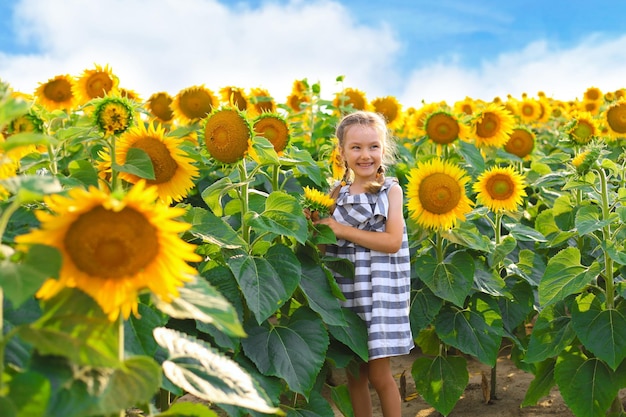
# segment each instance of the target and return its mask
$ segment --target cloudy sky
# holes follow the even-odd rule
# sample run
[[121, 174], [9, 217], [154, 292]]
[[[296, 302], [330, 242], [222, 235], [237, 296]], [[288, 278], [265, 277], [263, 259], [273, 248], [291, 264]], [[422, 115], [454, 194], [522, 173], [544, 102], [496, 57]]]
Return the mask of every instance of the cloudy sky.
[[[561, 101], [579, 98], [590, 85], [609, 92], [626, 86], [626, 0], [615, 0], [302, 0], [2, 0], [0, 7], [0, 78], [17, 90], [30, 93], [41, 83], [59, 74], [79, 75], [86, 69], [108, 65], [120, 79], [120, 86], [137, 91], [144, 99], [158, 90], [174, 94], [192, 85], [204, 85], [215, 92], [226, 86], [266, 88], [281, 103], [289, 93], [294, 79], [305, 79], [322, 84], [322, 96], [330, 97], [343, 86], [361, 89], [369, 99], [393, 94], [405, 106], [420, 106], [422, 102], [463, 100], [466, 96], [488, 100], [497, 97], [535, 95], [540, 91]], [[335, 79], [342, 74], [345, 78], [341, 85]]]

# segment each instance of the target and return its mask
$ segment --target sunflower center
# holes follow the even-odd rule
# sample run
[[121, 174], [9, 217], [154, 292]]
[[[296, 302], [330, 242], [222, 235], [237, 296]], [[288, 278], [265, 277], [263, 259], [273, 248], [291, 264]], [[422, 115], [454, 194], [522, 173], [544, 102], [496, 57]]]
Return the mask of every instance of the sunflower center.
[[108, 133], [120, 133], [128, 128], [130, 120], [130, 116], [127, 109], [124, 106], [117, 103], [111, 103], [105, 107], [105, 109], [100, 113], [99, 122], [100, 126]]
[[620, 134], [626, 133], [626, 104], [620, 104], [610, 108], [607, 112], [607, 121], [612, 130]]
[[137, 274], [147, 267], [156, 257], [159, 251], [159, 243], [155, 227], [140, 213], [131, 208], [127, 207], [118, 212], [108, 210], [102, 206], [98, 206], [78, 217], [70, 226], [64, 238], [65, 249], [76, 267], [82, 272], [90, 276], [108, 279], [123, 278]]
[[458, 136], [460, 129], [458, 124], [454, 118], [445, 113], [437, 113], [430, 116], [427, 120], [426, 132], [432, 141], [439, 144], [448, 144], [454, 141]]
[[436, 214], [444, 214], [449, 212], [456, 208], [462, 196], [461, 188], [456, 180], [452, 177], [443, 173], [433, 173], [422, 180], [419, 190], [419, 199], [422, 206], [426, 211]]
[[593, 127], [588, 123], [586, 121], [580, 120], [575, 127], [572, 132], [576, 140], [580, 143], [586, 143], [590, 141], [594, 131]]
[[477, 135], [484, 138], [487, 137], [491, 137], [497, 134], [499, 130], [500, 120], [498, 116], [491, 112], [486, 112], [483, 116], [481, 121], [477, 123], [476, 127], [476, 131]]
[[523, 105], [522, 108], [522, 114], [527, 117], [531, 117], [535, 115], [535, 110], [533, 106], [531, 105]]
[[46, 84], [43, 91], [46, 98], [57, 103], [61, 103], [72, 98], [72, 92], [71, 85], [69, 81], [65, 79], [58, 79], [50, 82]]
[[132, 146], [142, 150], [148, 154], [152, 162], [155, 176], [155, 180], [147, 180], [146, 182], [150, 184], [159, 184], [167, 182], [171, 180], [175, 174], [178, 167], [178, 165], [171, 155], [170, 151], [164, 143], [151, 137], [143, 137], [135, 142]]
[[490, 197], [495, 200], [506, 200], [513, 195], [514, 191], [514, 185], [511, 181], [511, 179], [509, 176], [502, 174], [494, 174], [488, 181], [486, 185], [486, 189]]
[[510, 153], [522, 158], [526, 156], [531, 152], [534, 147], [534, 140], [532, 136], [528, 131], [521, 129], [515, 129], [511, 135], [505, 146], [505, 150]]
[[107, 73], [94, 73], [89, 79], [86, 84], [86, 91], [89, 97], [93, 99], [94, 98], [102, 97], [109, 91], [110, 91], [114, 83]]

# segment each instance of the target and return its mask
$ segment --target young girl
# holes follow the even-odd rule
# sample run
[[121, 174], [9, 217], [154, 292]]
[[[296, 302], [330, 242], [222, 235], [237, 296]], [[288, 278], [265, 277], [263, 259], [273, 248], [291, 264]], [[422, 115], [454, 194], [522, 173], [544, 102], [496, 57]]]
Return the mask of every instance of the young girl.
[[384, 119], [377, 113], [358, 111], [345, 116], [340, 122], [336, 131], [340, 153], [346, 166], [344, 180], [337, 185], [338, 193], [333, 193], [336, 201], [336, 207], [331, 217], [321, 219], [315, 223], [328, 225], [336, 235], [337, 244], [326, 246], [326, 255], [347, 258], [355, 264], [355, 278], [338, 275], [335, 277], [347, 300], [342, 305], [357, 313], [367, 324], [369, 361], [360, 365], [358, 374], [348, 373], [348, 386], [355, 417], [372, 417], [372, 407], [369, 388], [371, 382], [379, 397], [384, 417], [400, 417], [402, 400], [391, 370], [390, 357], [407, 354], [414, 346], [409, 320], [410, 274], [410, 258], [403, 209], [403, 191], [396, 178], [385, 178], [385, 167], [393, 158], [389, 135]]

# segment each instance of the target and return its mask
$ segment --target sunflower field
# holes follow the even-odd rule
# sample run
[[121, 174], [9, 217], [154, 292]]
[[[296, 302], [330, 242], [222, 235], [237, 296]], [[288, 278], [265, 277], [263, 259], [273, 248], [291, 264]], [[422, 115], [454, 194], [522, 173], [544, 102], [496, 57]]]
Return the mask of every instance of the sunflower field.
[[[403, 186], [412, 265], [411, 328], [420, 353], [411, 370], [418, 394], [444, 416], [451, 412], [468, 384], [468, 356], [491, 367], [490, 396], [497, 397], [496, 361], [506, 347], [518, 368], [535, 376], [520, 407], [536, 404], [556, 386], [575, 416], [626, 416], [618, 394], [626, 385], [626, 153], [626, 90], [603, 92], [591, 86], [581, 90], [581, 100], [563, 101], [544, 95], [440, 102], [405, 108], [392, 96], [368, 99], [363, 91], [343, 86], [325, 100], [321, 84], [296, 79], [287, 100], [278, 103], [267, 90], [228, 86], [215, 91], [203, 85], [190, 86], [173, 95], [158, 91], [146, 99], [125, 88], [109, 66], [96, 65], [77, 75], [56, 75], [30, 92], [13, 91], [8, 80], [0, 81], [0, 359], [0, 413], [3, 417], [156, 416], [335, 416], [331, 402], [346, 416], [353, 416], [346, 387], [329, 383], [329, 374], [368, 359], [364, 322], [340, 305], [342, 295], [332, 277], [333, 270], [350, 277], [354, 266], [321, 253], [318, 245], [336, 242], [331, 230], [310, 220], [328, 214], [330, 186], [344, 174], [333, 131], [342, 115], [361, 108], [384, 114], [397, 145], [397, 159], [387, 172]], [[204, 403], [176, 402], [186, 392]]]

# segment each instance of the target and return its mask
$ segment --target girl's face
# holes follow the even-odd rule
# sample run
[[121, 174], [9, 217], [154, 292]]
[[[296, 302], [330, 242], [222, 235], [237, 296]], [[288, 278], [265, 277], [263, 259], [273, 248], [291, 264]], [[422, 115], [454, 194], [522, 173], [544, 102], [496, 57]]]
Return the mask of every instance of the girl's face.
[[342, 155], [349, 168], [353, 170], [355, 176], [355, 180], [368, 181], [372, 181], [376, 179], [378, 169], [381, 165], [384, 151], [380, 133], [373, 126], [357, 125], [349, 126], [344, 135], [344, 142], [342, 148]]

